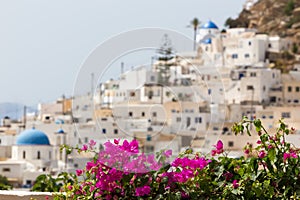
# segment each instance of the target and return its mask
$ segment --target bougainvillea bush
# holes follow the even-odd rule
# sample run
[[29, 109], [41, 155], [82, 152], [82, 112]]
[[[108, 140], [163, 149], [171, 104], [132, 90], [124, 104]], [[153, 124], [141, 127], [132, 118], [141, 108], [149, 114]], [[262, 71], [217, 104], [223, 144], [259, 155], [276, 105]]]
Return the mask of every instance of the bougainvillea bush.
[[266, 131], [259, 119], [250, 120], [245, 118], [240, 122], [235, 124], [231, 129], [235, 134], [246, 133], [250, 134], [249, 130], [252, 125], [261, 139], [257, 141], [257, 148], [248, 143], [244, 149], [245, 157], [237, 158], [229, 158], [224, 150], [222, 141], [218, 141], [213, 147], [210, 155], [204, 155], [188, 150], [180, 155], [171, 162], [168, 160], [173, 152], [169, 150], [160, 152], [155, 155], [146, 155], [139, 152], [137, 140], [120, 142], [120, 139], [105, 143], [105, 149], [98, 153], [94, 151], [94, 140], [80, 148], [65, 147], [70, 152], [75, 149], [80, 152], [90, 151], [95, 153], [94, 159], [86, 164], [86, 168], [77, 170], [75, 178], [70, 182], [66, 182], [61, 189], [61, 193], [56, 193], [56, 199], [300, 199], [300, 168], [299, 149], [285, 141], [285, 136], [294, 132], [293, 128], [289, 129], [280, 119], [277, 131], [271, 134]]

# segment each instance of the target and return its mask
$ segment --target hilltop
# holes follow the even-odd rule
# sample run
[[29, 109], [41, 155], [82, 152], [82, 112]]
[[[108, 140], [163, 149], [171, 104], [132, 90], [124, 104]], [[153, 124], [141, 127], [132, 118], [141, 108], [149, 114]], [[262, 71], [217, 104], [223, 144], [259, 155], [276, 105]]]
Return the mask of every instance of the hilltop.
[[300, 52], [300, 0], [259, 0], [252, 6], [248, 9], [243, 9], [239, 15], [236, 19], [228, 18], [225, 23], [225, 25], [231, 28], [242, 27], [254, 28], [258, 30], [259, 33], [265, 33], [269, 35], [277, 35], [284, 38], [288, 38], [292, 40], [293, 44], [290, 48], [290, 54], [299, 54]]

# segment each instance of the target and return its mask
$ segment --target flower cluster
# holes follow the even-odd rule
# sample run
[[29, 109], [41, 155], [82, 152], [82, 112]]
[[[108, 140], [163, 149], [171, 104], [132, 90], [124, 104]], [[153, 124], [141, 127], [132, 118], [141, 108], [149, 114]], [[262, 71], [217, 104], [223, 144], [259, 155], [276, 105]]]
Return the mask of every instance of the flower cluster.
[[224, 143], [220, 140], [214, 145], [210, 155], [205, 155], [188, 151], [180, 155], [171, 162], [167, 159], [172, 157], [172, 150], [162, 151], [156, 155], [140, 153], [138, 140], [120, 142], [120, 140], [109, 141], [104, 144], [104, 151], [95, 152], [95, 141], [91, 141], [87, 144], [82, 146], [78, 151], [94, 151], [95, 157], [92, 161], [87, 162], [85, 168], [76, 170], [77, 178], [71, 183], [67, 182], [64, 186], [64, 191], [68, 198], [77, 199], [142, 199], [146, 198], [153, 199], [299, 199], [300, 183], [300, 149], [287, 142], [284, 136], [294, 133], [295, 129], [290, 129], [280, 120], [278, 130], [273, 134], [269, 134], [258, 119], [250, 120], [245, 118], [240, 122], [235, 124], [232, 128], [232, 132], [236, 134], [244, 133], [253, 134], [248, 127], [253, 126], [260, 139], [254, 144], [247, 143], [244, 149], [245, 157], [235, 158], [228, 157], [224, 150]]
[[224, 152], [223, 145], [222, 141], [220, 140], [219, 140], [216, 145], [213, 146], [217, 149], [212, 150], [211, 155], [214, 156], [217, 154], [220, 154]]
[[139, 148], [138, 141], [136, 140], [129, 141], [125, 140], [122, 142], [116, 139], [112, 142], [109, 141], [104, 144], [104, 150], [99, 152], [94, 151], [95, 141], [91, 140], [88, 145], [84, 145], [77, 151], [91, 152], [95, 153], [95, 158], [91, 161], [87, 162], [85, 168], [76, 170], [76, 174], [78, 177], [82, 177], [82, 180], [72, 186], [68, 185], [64, 188], [71, 198], [77, 198], [81, 196], [91, 195], [95, 198], [103, 198], [107, 199], [118, 198], [130, 195], [138, 197], [149, 195], [151, 191], [150, 184], [152, 180], [152, 176], [154, 172], [162, 168], [168, 162], [168, 158], [172, 156], [172, 150], [162, 151], [158, 161], [154, 154], [149, 154], [139, 153]]

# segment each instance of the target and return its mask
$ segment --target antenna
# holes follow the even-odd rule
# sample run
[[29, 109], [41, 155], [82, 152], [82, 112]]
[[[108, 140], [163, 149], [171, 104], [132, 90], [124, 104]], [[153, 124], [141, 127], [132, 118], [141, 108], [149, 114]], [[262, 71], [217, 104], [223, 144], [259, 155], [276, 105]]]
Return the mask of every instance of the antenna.
[[26, 126], [26, 119], [27, 113], [26, 115], [27, 111], [27, 108], [25, 104], [23, 111], [23, 126], [25, 130]]
[[124, 72], [124, 62], [121, 62], [121, 76]]

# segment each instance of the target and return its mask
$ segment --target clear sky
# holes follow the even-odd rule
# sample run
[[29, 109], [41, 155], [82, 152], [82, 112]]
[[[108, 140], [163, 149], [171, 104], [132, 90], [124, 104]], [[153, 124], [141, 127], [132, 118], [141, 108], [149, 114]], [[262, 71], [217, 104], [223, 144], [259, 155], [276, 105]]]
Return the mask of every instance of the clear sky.
[[0, 5], [0, 82], [1, 87], [0, 102], [17, 102], [31, 105], [41, 102], [52, 101], [64, 94], [69, 97], [72, 93], [73, 85], [81, 65], [92, 50], [112, 36], [122, 32], [144, 27], [158, 27], [172, 29], [191, 37], [193, 33], [192, 29], [186, 27], [195, 16], [202, 22], [212, 19], [221, 29], [227, 17], [236, 17], [241, 10], [245, 0], [159, 0], [76, 0], [1, 0]]

